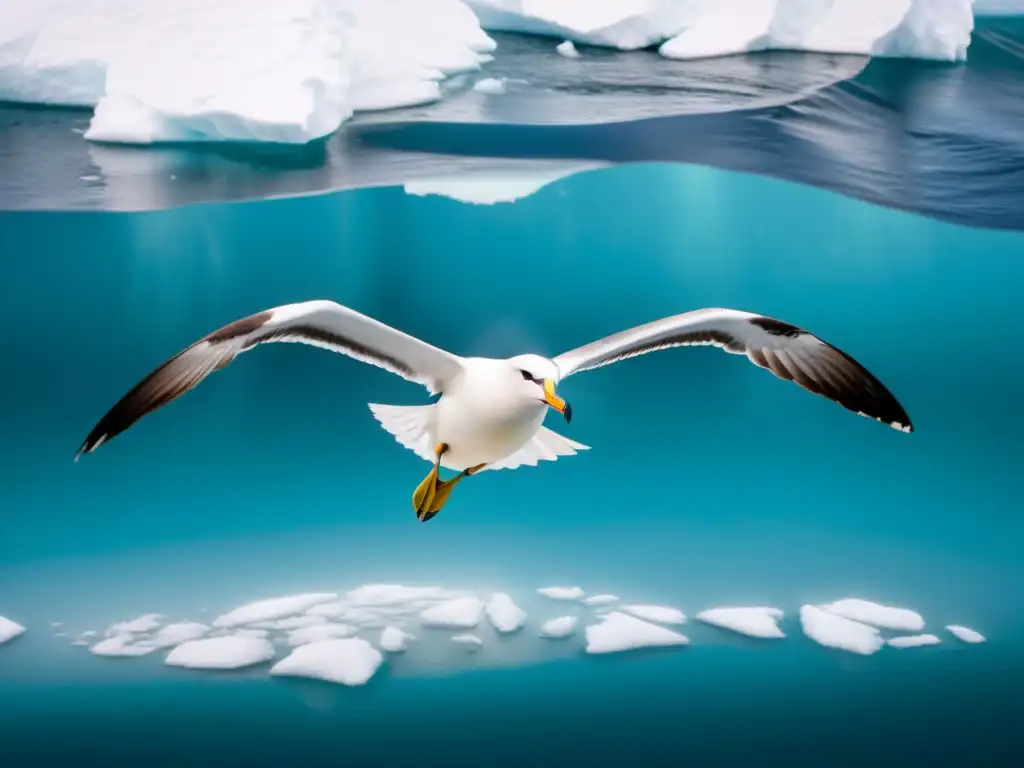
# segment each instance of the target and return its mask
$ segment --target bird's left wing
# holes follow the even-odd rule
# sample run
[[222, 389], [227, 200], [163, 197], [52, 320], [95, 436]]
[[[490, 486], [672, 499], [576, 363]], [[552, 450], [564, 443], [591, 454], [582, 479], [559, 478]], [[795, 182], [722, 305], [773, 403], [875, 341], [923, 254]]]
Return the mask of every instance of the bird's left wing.
[[750, 361], [783, 379], [792, 381], [806, 390], [832, 400], [850, 410], [877, 420], [905, 432], [912, 431], [911, 421], [902, 406], [881, 382], [850, 356], [801, 328], [772, 318], [731, 309], [702, 309], [659, 320], [618, 333], [554, 357], [562, 378], [652, 351], [680, 346], [713, 345], [733, 354], [745, 354]]
[[240, 354], [266, 342], [299, 342], [327, 349], [382, 368], [424, 386], [434, 395], [462, 370], [462, 360], [458, 357], [332, 301], [319, 300], [280, 306], [235, 321], [203, 337], [153, 371], [121, 399], [97, 424], [80, 447], [78, 455], [92, 451], [128, 428], [139, 419], [199, 385], [210, 374], [227, 366]]

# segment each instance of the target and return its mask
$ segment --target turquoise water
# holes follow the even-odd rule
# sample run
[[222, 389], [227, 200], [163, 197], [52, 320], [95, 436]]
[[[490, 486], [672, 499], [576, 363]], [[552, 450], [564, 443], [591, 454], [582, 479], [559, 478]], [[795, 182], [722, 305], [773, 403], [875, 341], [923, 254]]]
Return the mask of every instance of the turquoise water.
[[[883, 764], [916, 755], [932, 764], [1008, 765], [1024, 745], [1009, 723], [1024, 691], [1023, 620], [1015, 607], [1024, 579], [1019, 463], [1024, 425], [1019, 396], [1024, 234], [951, 225], [782, 181], [700, 167], [639, 165], [578, 174], [512, 204], [482, 206], [407, 194], [399, 187], [135, 214], [0, 213], [0, 286], [3, 442], [0, 446], [0, 613], [29, 627], [27, 635], [0, 649], [0, 740], [13, 755], [58, 760], [86, 756], [135, 765], [230, 756], [246, 763], [314, 758], [367, 764], [432, 759], [454, 764], [719, 764], [785, 754], [784, 764]], [[331, 298], [461, 355], [503, 356], [528, 351], [551, 355], [629, 326], [704, 305], [744, 308], [801, 325], [855, 356], [894, 392], [914, 420], [915, 434], [887, 430], [714, 349], [668, 350], [574, 377], [561, 386], [575, 413], [571, 426], [549, 424], [594, 450], [536, 468], [484, 474], [461, 485], [435, 521], [417, 524], [408, 499], [427, 467], [378, 427], [365, 403], [426, 403], [424, 390], [372, 367], [295, 344], [263, 347], [75, 465], [70, 459], [93, 423], [141, 376], [200, 335], [265, 307], [313, 298]], [[687, 626], [691, 649], [599, 659], [572, 656], [536, 665], [425, 676], [387, 669], [362, 690], [267, 679], [265, 670], [230, 676], [162, 668], [159, 658], [101, 660], [51, 635], [50, 622], [95, 629], [151, 610], [195, 618], [272, 594], [344, 588], [375, 581], [500, 588], [519, 594], [555, 582], [698, 610], [718, 604], [770, 604], [786, 609], [788, 639], [767, 648]], [[942, 646], [861, 658], [829, 651], [800, 636], [798, 606], [851, 595], [915, 607], [943, 637]], [[965, 623], [990, 638], [981, 646], [960, 646], [940, 628]]]

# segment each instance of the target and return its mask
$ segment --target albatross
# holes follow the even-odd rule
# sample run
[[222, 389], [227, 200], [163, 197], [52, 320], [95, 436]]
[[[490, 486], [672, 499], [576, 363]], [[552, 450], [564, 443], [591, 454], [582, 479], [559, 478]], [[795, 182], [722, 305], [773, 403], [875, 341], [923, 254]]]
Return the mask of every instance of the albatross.
[[[441, 395], [434, 403], [412, 406], [369, 404], [372, 414], [396, 441], [433, 465], [411, 499], [418, 521], [427, 522], [441, 510], [458, 482], [483, 470], [510, 469], [574, 454], [589, 448], [542, 426], [549, 408], [560, 413], [568, 425], [573, 409], [555, 390], [561, 379], [653, 351], [683, 346], [711, 345], [737, 355], [806, 390], [904, 432], [912, 432], [911, 422], [902, 406], [881, 382], [850, 356], [800, 327], [765, 316], [732, 309], [699, 309], [637, 326], [550, 358], [528, 353], [505, 359], [459, 357], [332, 301], [318, 300], [275, 307], [235, 321], [199, 339], [146, 376], [99, 420], [74, 457], [93, 451], [133, 425], [140, 418], [179, 397], [250, 349], [269, 342], [298, 342], [330, 350], [379, 367], [424, 386], [431, 395]], [[441, 466], [458, 473], [445, 481], [439, 476]]]

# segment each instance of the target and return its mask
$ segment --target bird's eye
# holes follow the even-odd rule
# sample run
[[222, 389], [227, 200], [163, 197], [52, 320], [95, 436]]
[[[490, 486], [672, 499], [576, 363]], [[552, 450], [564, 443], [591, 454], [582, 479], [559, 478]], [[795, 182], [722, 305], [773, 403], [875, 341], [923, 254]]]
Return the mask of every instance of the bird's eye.
[[520, 372], [524, 380], [531, 381], [535, 378], [528, 371], [520, 369]]

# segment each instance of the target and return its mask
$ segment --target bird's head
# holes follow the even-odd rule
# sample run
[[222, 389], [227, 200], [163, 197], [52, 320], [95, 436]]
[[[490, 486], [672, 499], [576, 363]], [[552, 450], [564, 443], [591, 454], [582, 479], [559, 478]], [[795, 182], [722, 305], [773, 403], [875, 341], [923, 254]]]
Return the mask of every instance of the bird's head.
[[555, 385], [561, 376], [557, 367], [551, 360], [537, 355], [528, 354], [518, 356], [507, 360], [511, 368], [509, 374], [515, 382], [516, 388], [523, 396], [546, 404], [562, 414], [567, 423], [571, 421], [572, 411], [570, 404], [556, 394]]

